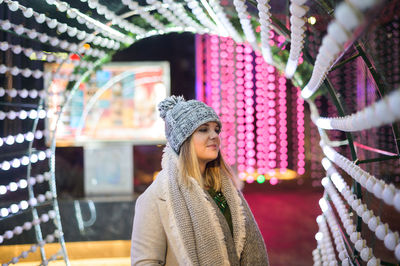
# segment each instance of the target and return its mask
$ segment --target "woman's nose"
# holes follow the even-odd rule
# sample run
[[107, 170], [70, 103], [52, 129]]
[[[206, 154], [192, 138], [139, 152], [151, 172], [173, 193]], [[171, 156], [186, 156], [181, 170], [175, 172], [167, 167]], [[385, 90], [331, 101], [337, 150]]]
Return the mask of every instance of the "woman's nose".
[[217, 137], [218, 135], [215, 131], [211, 131], [210, 136], [211, 139], [213, 139]]

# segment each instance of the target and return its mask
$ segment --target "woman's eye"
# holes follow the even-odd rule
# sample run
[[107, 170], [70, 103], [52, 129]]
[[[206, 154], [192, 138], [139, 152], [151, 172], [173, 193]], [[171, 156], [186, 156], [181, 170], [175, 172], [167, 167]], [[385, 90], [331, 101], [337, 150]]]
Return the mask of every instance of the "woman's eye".
[[202, 132], [207, 132], [207, 128], [200, 128], [199, 131]]
[[220, 134], [221, 130], [219, 128], [214, 131], [218, 134]]

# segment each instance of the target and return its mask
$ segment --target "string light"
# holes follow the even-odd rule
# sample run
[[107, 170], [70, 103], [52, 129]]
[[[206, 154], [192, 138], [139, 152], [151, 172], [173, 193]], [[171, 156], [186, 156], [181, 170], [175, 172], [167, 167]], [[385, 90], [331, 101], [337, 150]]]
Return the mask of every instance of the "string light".
[[[258, 174], [265, 174], [267, 169], [267, 165], [266, 161], [267, 154], [265, 151], [265, 141], [267, 141], [267, 134], [268, 134], [266, 122], [267, 122], [266, 115], [266, 107], [264, 103], [267, 97], [266, 82], [265, 75], [262, 74], [266, 71], [265, 64], [264, 60], [259, 51], [255, 52], [256, 56], [255, 61], [256, 64], [255, 69], [256, 74], [255, 75], [256, 80], [255, 85], [256, 89], [255, 90], [256, 97], [255, 98], [256, 105], [255, 109], [256, 113], [255, 115], [257, 120], [256, 123], [256, 139], [257, 143], [256, 147], [257, 169]], [[260, 176], [256, 178], [258, 183], [262, 183], [265, 181], [265, 177], [262, 179]]]
[[26, 158], [28, 158], [32, 164], [41, 161], [45, 160], [45, 159], [50, 157], [51, 153], [51, 149], [48, 149], [44, 151], [40, 151], [36, 153], [32, 153], [29, 158], [27, 155], [20, 158], [14, 158], [13, 160], [9, 161], [3, 161], [0, 165], [0, 169], [4, 171], [7, 171], [11, 169], [11, 165], [14, 168], [18, 168], [26, 165]]
[[255, 178], [251, 175], [255, 172], [256, 163], [255, 156], [255, 145], [254, 122], [254, 115], [255, 111], [253, 105], [254, 107], [254, 102], [253, 97], [254, 93], [253, 86], [254, 88], [253, 75], [253, 62], [252, 49], [249, 45], [245, 44], [244, 47], [244, 95], [245, 113], [244, 117], [245, 121], [244, 123], [245, 129], [245, 145], [246, 171], [249, 175], [246, 181], [249, 182], [249, 181], [253, 182]]
[[[26, 210], [29, 206], [34, 207], [39, 203], [42, 203], [46, 201], [46, 199], [49, 200], [53, 199], [53, 194], [49, 191], [48, 191], [44, 194], [46, 195], [40, 194], [35, 198], [31, 198], [27, 201], [24, 200], [19, 202], [19, 204], [11, 204], [9, 208], [3, 207], [0, 211], [1, 216], [4, 218], [10, 215], [11, 214], [15, 214], [19, 212], [20, 211]], [[8, 233], [9, 237], [4, 238], [8, 239], [12, 238], [13, 235], [11, 231], [11, 233]]]
[[271, 27], [271, 23], [270, 19], [271, 15], [270, 10], [269, 0], [257, 0], [257, 6], [259, 13], [260, 30], [262, 31], [260, 32], [261, 38], [261, 48], [263, 57], [265, 61], [269, 64], [273, 65], [273, 60], [271, 51], [269, 43], [270, 39], [270, 34], [269, 34]]
[[2, 264], [5, 266], [7, 266], [11, 264], [15, 264], [18, 263], [19, 260], [25, 258], [30, 254], [28, 253], [32, 253], [36, 252], [37, 248], [43, 247], [46, 243], [50, 243], [55, 241], [54, 240], [57, 238], [60, 238], [61, 233], [57, 230], [55, 230], [53, 234], [50, 234], [46, 236], [45, 240], [40, 241], [38, 244], [35, 244], [31, 246], [29, 250], [25, 251], [22, 252], [19, 256], [15, 257], [12, 258], [9, 262], [5, 263]]
[[317, 90], [325, 78], [332, 65], [337, 59], [340, 54], [344, 49], [345, 43], [353, 37], [357, 28], [365, 19], [365, 12], [369, 9], [374, 7], [381, 2], [378, 0], [373, 0], [366, 3], [358, 3], [361, 1], [354, 1], [356, 4], [346, 2], [346, 1], [341, 2], [335, 9], [334, 15], [335, 19], [328, 25], [327, 34], [323, 37], [321, 45], [318, 52], [311, 77], [307, 84], [303, 89], [301, 94], [304, 99], [310, 98]]
[[[389, 250], [394, 251], [397, 244], [399, 244], [399, 232], [390, 230], [388, 225], [385, 229], [385, 224], [381, 223], [381, 219], [373, 214], [373, 211], [368, 209], [366, 204], [362, 204], [361, 200], [357, 200], [357, 196], [353, 193], [349, 187], [345, 182], [340, 174], [336, 170], [326, 157], [323, 160], [323, 165], [325, 169], [330, 176], [333, 183], [337, 189], [352, 208], [356, 212], [359, 217], [362, 217], [363, 222], [368, 225], [371, 219], [378, 221], [377, 225], [369, 228], [371, 231], [375, 232], [377, 238], [383, 241], [385, 245]], [[366, 261], [368, 259], [363, 259]], [[370, 257], [367, 258], [370, 259]]]
[[300, 55], [304, 45], [304, 33], [306, 28], [305, 25], [306, 20], [305, 16], [309, 9], [308, 7], [303, 4], [307, 1], [300, 0], [302, 1], [291, 1], [290, 8], [291, 18], [290, 16], [291, 28], [291, 45], [288, 59], [285, 70], [285, 76], [288, 78], [292, 78], [296, 70]]
[[258, 47], [254, 31], [250, 20], [249, 17], [251, 17], [247, 11], [247, 9], [246, 4], [244, 0], [233, 0], [233, 3], [237, 12], [240, 22], [241, 26], [246, 37], [246, 41], [250, 43], [250, 44], [254, 50], [258, 50]]
[[169, 9], [177, 14], [182, 21], [189, 27], [194, 28], [197, 33], [202, 34], [210, 32], [210, 30], [199, 24], [188, 15], [183, 5], [172, 0], [164, 0], [163, 2], [167, 4]]
[[[120, 46], [119, 43], [111, 42], [112, 40], [81, 31], [67, 25], [68, 24], [58, 22], [56, 19], [52, 19], [48, 17], [44, 14], [32, 10], [34, 16], [36, 20], [39, 24], [43, 24], [45, 21], [49, 26], [49, 28], [56, 27], [58, 31], [62, 33], [67, 32], [70, 37], [75, 37], [78, 33], [82, 33], [88, 36], [89, 42], [94, 41], [94, 44], [111, 49], [118, 50]], [[101, 25], [104, 27], [98, 27], [93, 25], [100, 24], [98, 21], [94, 20], [78, 11], [81, 16], [80, 17], [86, 19], [86, 25], [90, 28], [94, 27], [105, 36], [109, 36], [114, 39], [118, 40], [122, 42], [133, 42], [130, 37], [125, 36], [121, 33], [117, 34], [113, 34], [114, 32], [118, 32], [108, 27], [109, 26]], [[16, 3], [17, 9], [26, 10], [27, 8], [20, 4], [16, 1], [8, 0], [3, 0], [7, 3], [10, 9], [10, 2], [12, 5]], [[16, 31], [17, 34], [21, 34], [24, 32], [21, 25], [21, 32]], [[109, 47], [109, 43], [113, 43], [111, 47]], [[107, 26], [107, 30], [103, 29]], [[13, 12], [14, 10], [9, 9]], [[79, 22], [81, 20], [76, 20]], [[44, 38], [44, 35], [41, 36]]]
[[378, 127], [386, 124], [390, 124], [400, 119], [400, 89], [397, 89], [377, 102], [367, 107], [362, 110], [352, 114], [344, 117], [334, 118], [319, 117], [313, 119], [313, 122], [320, 128], [329, 130], [334, 129], [345, 131], [357, 131], [366, 130], [374, 127]]
[[[36, 184], [42, 183], [45, 181], [49, 181], [51, 177], [50, 172], [44, 172], [46, 173], [36, 175], [35, 177], [30, 177], [26, 180], [27, 179], [21, 179], [17, 182], [11, 182], [7, 185], [0, 185], [0, 195], [4, 195], [8, 193], [9, 192], [14, 192], [18, 190], [27, 188], [28, 184], [32, 186]], [[29, 157], [25, 156], [26, 157], [22, 157], [27, 159], [29, 164]], [[25, 165], [27, 164], [25, 164], [21, 162], [21, 164]]]
[[46, 44], [50, 44], [52, 46], [56, 46], [68, 51], [76, 53], [84, 53], [91, 56], [100, 58], [105, 56], [107, 52], [100, 50], [91, 48], [87, 49], [82, 46], [78, 48], [78, 44], [69, 42], [65, 40], [61, 40], [56, 37], [49, 37], [46, 33], [42, 33], [38, 32], [34, 29], [29, 29], [25, 28], [21, 25], [16, 25], [11, 23], [7, 20], [0, 20], [0, 27], [5, 30], [12, 29], [15, 31], [20, 28], [21, 34], [26, 33], [29, 38], [38, 40], [42, 43]]
[[[229, 37], [233, 38], [233, 39], [236, 43], [240, 43], [244, 41], [243, 40], [237, 31], [228, 18], [220, 4], [220, 1], [210, 0], [208, 2], [211, 10], [209, 12], [212, 17], [213, 12], [215, 12], [215, 16], [214, 20], [216, 21], [217, 25], [218, 28], [216, 29], [219, 33], [219, 35], [227, 37], [226, 34], [229, 34]], [[202, 0], [203, 5], [205, 4], [204, 0], [203, 2]], [[211, 28], [215, 28], [215, 25]]]
[[[35, 219], [30, 222], [29, 221], [25, 222], [22, 226], [16, 226], [11, 230], [7, 230], [4, 234], [0, 235], [0, 244], [2, 244], [5, 238], [6, 239], [12, 239], [15, 235], [19, 235], [24, 231], [28, 231], [35, 225], [39, 225], [39, 224], [48, 222], [50, 219], [54, 219], [56, 216], [56, 212], [53, 210], [51, 210], [47, 213], [45, 213], [41, 215], [39, 219]], [[24, 202], [24, 210], [28, 207], [25, 205], [29, 204], [25, 201], [21, 201]]]
[[[327, 145], [322, 145], [323, 152], [328, 159], [336, 164], [349, 174], [353, 179], [359, 183], [370, 192], [374, 194], [378, 199], [383, 199], [386, 204], [391, 205], [395, 207], [397, 211], [400, 211], [400, 190], [396, 189], [393, 184], [386, 184], [383, 180], [379, 180], [374, 176], [359, 167]], [[383, 196], [383, 191], [386, 191], [384, 198]]]
[[197, 0], [185, 0], [185, 3], [186, 1], [188, 7], [190, 8], [192, 12], [195, 16], [198, 21], [203, 25], [210, 30], [210, 33], [214, 33], [218, 32], [216, 26], [205, 13], [203, 10], [202, 6], [201, 8]]
[[236, 108], [237, 140], [237, 165], [239, 176], [243, 181], [248, 177], [245, 173], [246, 169], [245, 161], [247, 160], [245, 156], [246, 152], [245, 146], [246, 146], [245, 138], [246, 134], [245, 121], [245, 103], [244, 70], [244, 45], [236, 45], [236, 81], [235, 79], [236, 87]]
[[[0, 111], [0, 121], [5, 119], [14, 120], [18, 118], [19, 119], [23, 120], [28, 119], [28, 118], [33, 120], [37, 118], [42, 119], [46, 118], [47, 117], [51, 117], [51, 113], [46, 111], [42, 109], [38, 111], [33, 109], [28, 111], [23, 110], [19, 111], [10, 111], [6, 112]], [[13, 139], [8, 141], [12, 142], [12, 143], [8, 145], [12, 145], [16, 139], [14, 137], [10, 136], [9, 137]], [[4, 137], [3, 140], [5, 140]]]
[[372, 254], [372, 250], [366, 244], [365, 240], [361, 238], [360, 232], [357, 232], [355, 226], [346, 209], [342, 200], [339, 196], [336, 190], [332, 187], [332, 183], [328, 178], [324, 178], [322, 184], [324, 187], [330, 198], [334, 204], [337, 211], [347, 233], [350, 237], [351, 242], [356, 246], [357, 251], [366, 250], [371, 251], [371, 254], [367, 256], [363, 256], [363, 260], [365, 259], [366, 261], [377, 260]]
[[164, 31], [165, 33], [165, 28], [163, 24], [159, 22], [156, 18], [143, 8], [136, 2], [131, 0], [122, 0], [122, 3], [127, 6], [132, 10], [138, 13], [140, 17], [141, 17], [148, 23], [157, 30], [159, 34], [162, 34]]
[[297, 146], [298, 144], [297, 150], [298, 154], [297, 155], [297, 171], [299, 175], [303, 175], [305, 172], [305, 142], [304, 109], [304, 101], [301, 97], [301, 93], [300, 89], [297, 89], [297, 93], [296, 106], [297, 111], [296, 116], [297, 114], [297, 120], [296, 124], [297, 128]]

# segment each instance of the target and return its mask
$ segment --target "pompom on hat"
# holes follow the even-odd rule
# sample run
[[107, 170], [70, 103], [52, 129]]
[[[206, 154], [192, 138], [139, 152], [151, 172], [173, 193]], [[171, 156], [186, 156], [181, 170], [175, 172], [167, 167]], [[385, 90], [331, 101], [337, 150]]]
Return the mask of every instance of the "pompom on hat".
[[178, 154], [181, 146], [186, 139], [191, 136], [196, 129], [203, 124], [209, 122], [217, 122], [221, 128], [221, 123], [219, 118], [215, 111], [204, 103], [200, 101], [194, 100], [185, 101], [185, 99], [181, 96], [173, 96], [175, 95], [168, 97], [159, 103], [158, 108], [161, 117], [165, 122], [165, 132], [168, 142], [173, 150]]

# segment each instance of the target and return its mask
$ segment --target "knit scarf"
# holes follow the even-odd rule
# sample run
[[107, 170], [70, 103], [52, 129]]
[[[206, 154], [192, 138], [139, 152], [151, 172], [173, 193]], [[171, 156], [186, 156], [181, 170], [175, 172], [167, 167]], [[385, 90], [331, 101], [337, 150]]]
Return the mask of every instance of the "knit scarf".
[[[174, 151], [167, 145], [164, 151], [162, 162], [163, 170], [167, 171], [168, 177], [168, 190], [166, 194], [167, 205], [169, 209], [171, 229], [179, 253], [178, 260], [180, 265], [230, 265], [223, 232], [217, 216], [216, 209], [212, 206], [210, 201], [205, 192], [194, 178], [190, 178], [192, 185], [190, 189], [178, 181], [178, 172], [177, 165], [178, 157]], [[233, 228], [233, 235], [237, 255], [239, 259], [243, 248], [246, 236], [245, 227], [245, 215], [241, 200], [236, 189], [228, 177], [223, 177], [222, 182], [222, 191], [227, 201], [231, 211]]]

